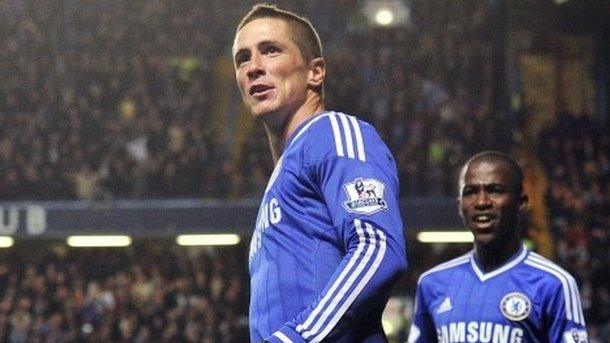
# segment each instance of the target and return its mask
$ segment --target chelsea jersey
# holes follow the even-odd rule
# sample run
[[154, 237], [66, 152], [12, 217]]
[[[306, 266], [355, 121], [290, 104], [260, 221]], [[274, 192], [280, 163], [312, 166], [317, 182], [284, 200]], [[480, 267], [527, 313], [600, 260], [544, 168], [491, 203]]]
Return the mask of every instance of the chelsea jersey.
[[381, 314], [388, 298], [391, 285], [406, 267], [405, 247], [398, 197], [398, 182], [394, 158], [372, 126], [351, 116], [336, 112], [326, 112], [310, 119], [300, 126], [286, 144], [267, 185], [258, 214], [249, 252], [249, 267], [251, 279], [251, 292], [249, 318], [251, 341], [256, 342], [385, 342], [385, 337], [381, 325]]
[[444, 263], [422, 274], [418, 283], [414, 317], [409, 336], [409, 343], [439, 342], [446, 343], [468, 342], [511, 343], [561, 343], [587, 342], [587, 335], [580, 297], [576, 283], [573, 277], [559, 266], [524, 247], [501, 267], [487, 273], [483, 272], [473, 252]]

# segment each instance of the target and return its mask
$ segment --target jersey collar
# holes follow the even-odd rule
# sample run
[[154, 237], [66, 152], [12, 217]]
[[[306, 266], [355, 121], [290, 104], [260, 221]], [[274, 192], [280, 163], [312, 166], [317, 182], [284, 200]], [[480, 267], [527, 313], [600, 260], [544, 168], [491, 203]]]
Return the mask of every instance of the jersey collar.
[[299, 125], [295, 131], [296, 132], [289, 139], [284, 147], [281, 155], [276, 164], [268, 182], [265, 191], [266, 194], [277, 178], [282, 167], [283, 160], [284, 154], [296, 139], [302, 135], [311, 125], [320, 119], [327, 116], [331, 113], [327, 111], [316, 115], [308, 119]]
[[487, 273], [484, 273], [480, 267], [476, 257], [473, 250], [470, 254], [470, 263], [473, 270], [480, 280], [481, 281], [485, 281], [491, 278], [501, 274], [509, 270], [513, 267], [519, 263], [524, 260], [528, 253], [528, 249], [523, 245], [520, 250], [512, 256], [500, 267], [494, 270]]
[[311, 125], [319, 120], [324, 117], [326, 117], [332, 112], [326, 111], [313, 116], [305, 121], [299, 125], [292, 135], [288, 140], [285, 145], [282, 153], [288, 149], [296, 139], [302, 135]]

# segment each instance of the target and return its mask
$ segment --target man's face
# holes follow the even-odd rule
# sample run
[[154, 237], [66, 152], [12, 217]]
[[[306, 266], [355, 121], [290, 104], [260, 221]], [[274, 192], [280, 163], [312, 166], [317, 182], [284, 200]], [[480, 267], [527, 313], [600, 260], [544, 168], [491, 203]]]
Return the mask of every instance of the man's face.
[[504, 247], [511, 243], [518, 241], [518, 221], [519, 215], [527, 206], [527, 197], [518, 193], [516, 182], [507, 163], [492, 161], [473, 161], [467, 168], [460, 178], [460, 189], [461, 193], [458, 199], [459, 203], [460, 213], [465, 225], [470, 229], [475, 238], [475, 244], [495, 246], [499, 248]]
[[285, 21], [274, 18], [261, 18], [248, 23], [237, 33], [234, 44], [233, 53], [237, 82], [243, 100], [255, 117], [267, 122], [276, 123], [282, 123], [289, 114], [293, 113], [304, 103], [306, 99], [310, 70], [292, 36], [290, 28]]

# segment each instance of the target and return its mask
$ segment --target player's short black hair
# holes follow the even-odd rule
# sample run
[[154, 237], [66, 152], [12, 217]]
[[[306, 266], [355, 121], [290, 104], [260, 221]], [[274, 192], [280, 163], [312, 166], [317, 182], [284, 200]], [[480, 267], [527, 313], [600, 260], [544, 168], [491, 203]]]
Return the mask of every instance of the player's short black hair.
[[[470, 158], [468, 160], [464, 165], [460, 174], [460, 184], [469, 165], [480, 162], [501, 163], [505, 164], [508, 168], [510, 177], [513, 184], [515, 186], [516, 194], [521, 194], [523, 191], [523, 186], [524, 174], [521, 167], [513, 158], [506, 154], [498, 151], [493, 151], [484, 151], [476, 154]], [[459, 192], [461, 192], [460, 188]]]
[[237, 27], [236, 34], [248, 23], [257, 19], [266, 18], [273, 18], [280, 19], [286, 22], [291, 29], [293, 37], [291, 37], [299, 48], [304, 59], [308, 62], [315, 58], [323, 57], [322, 44], [317, 32], [309, 20], [292, 12], [281, 9], [274, 5], [261, 3], [253, 6], [251, 10], [243, 17]]

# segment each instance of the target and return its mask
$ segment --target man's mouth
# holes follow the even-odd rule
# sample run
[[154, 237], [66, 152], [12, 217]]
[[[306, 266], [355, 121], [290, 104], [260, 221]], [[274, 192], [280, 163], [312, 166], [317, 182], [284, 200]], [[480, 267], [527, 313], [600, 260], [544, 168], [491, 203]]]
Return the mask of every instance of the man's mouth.
[[485, 232], [488, 230], [490, 230], [493, 225], [494, 221], [497, 217], [491, 214], [476, 214], [471, 217], [471, 219], [472, 227], [481, 233]]
[[262, 84], [257, 84], [250, 87], [249, 92], [250, 95], [257, 96], [264, 95], [266, 91], [267, 91], [274, 88], [271, 86], [266, 85]]
[[482, 224], [489, 223], [496, 218], [494, 216], [490, 214], [477, 214], [471, 217], [473, 222]]

